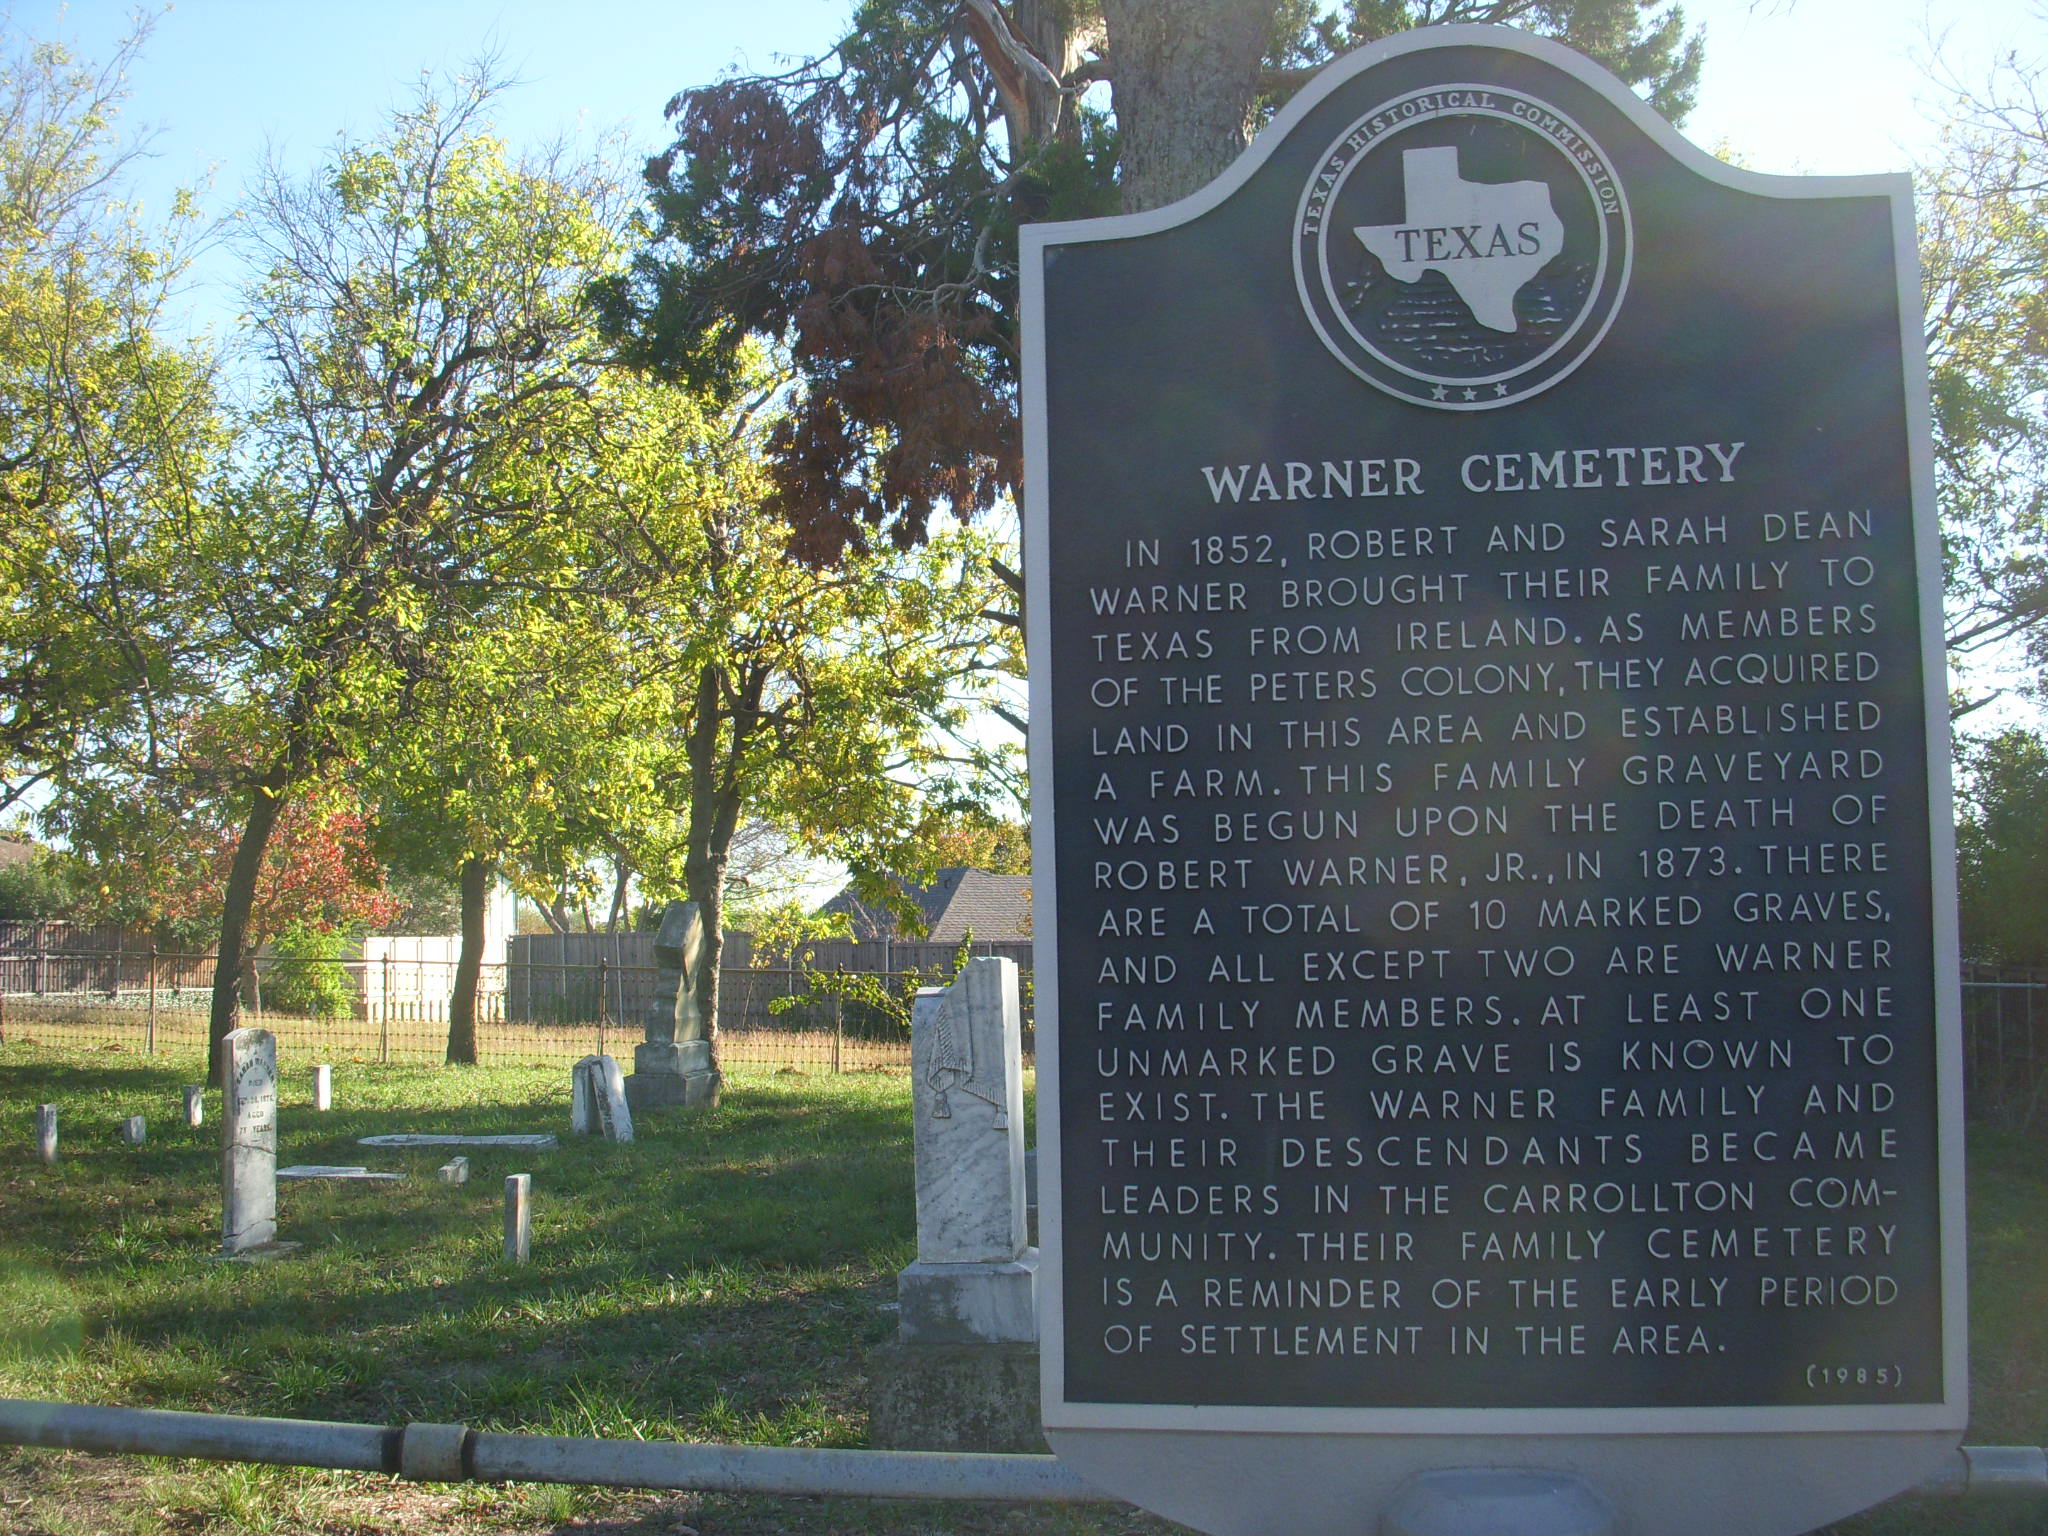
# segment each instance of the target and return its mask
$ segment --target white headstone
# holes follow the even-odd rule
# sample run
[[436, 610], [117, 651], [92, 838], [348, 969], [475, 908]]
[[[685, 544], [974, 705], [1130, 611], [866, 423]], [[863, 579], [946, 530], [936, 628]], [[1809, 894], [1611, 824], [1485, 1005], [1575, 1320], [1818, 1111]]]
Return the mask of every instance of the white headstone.
[[438, 1177], [440, 1182], [452, 1184], [463, 1184], [467, 1182], [469, 1170], [469, 1159], [465, 1156], [456, 1156], [438, 1169]]
[[58, 1143], [57, 1110], [54, 1104], [37, 1105], [35, 1116], [35, 1126], [37, 1157], [41, 1163], [52, 1164], [56, 1160]]
[[1019, 1343], [1036, 1339], [1036, 1250], [1027, 1246], [1018, 978], [1014, 961], [993, 958], [969, 961], [951, 988], [920, 991], [913, 1009], [912, 1052], [918, 1260], [899, 1274], [899, 1336], [905, 1344]]
[[186, 1085], [183, 1090], [185, 1114], [188, 1126], [195, 1128], [202, 1126], [204, 1117], [204, 1085]]
[[332, 1066], [328, 1064], [319, 1064], [313, 1068], [313, 1106], [316, 1111], [325, 1112], [331, 1108], [332, 1098]]
[[610, 1142], [631, 1142], [634, 1138], [631, 1115], [626, 1095], [624, 1075], [616, 1059], [608, 1055], [591, 1055], [577, 1061], [572, 1074], [572, 1130], [578, 1134], [603, 1136]]
[[970, 960], [951, 988], [920, 990], [913, 1009], [912, 1062], [919, 1260], [927, 1263], [1014, 1262], [1026, 1247], [1020, 1020], [1015, 963], [1004, 958]]
[[531, 1228], [531, 1176], [527, 1174], [507, 1175], [504, 1187], [504, 1256], [508, 1261], [524, 1263], [530, 1258]]
[[579, 1059], [571, 1068], [571, 1133], [577, 1135], [593, 1135], [599, 1132], [596, 1116], [593, 1068], [599, 1059], [595, 1054]]
[[276, 1241], [277, 1070], [275, 1036], [262, 1028], [242, 1028], [229, 1033], [223, 1042], [228, 1066], [223, 1096], [223, 1255], [239, 1254]]
[[124, 1142], [133, 1146], [145, 1145], [147, 1134], [146, 1117], [140, 1114], [125, 1117], [119, 1127], [120, 1134]]

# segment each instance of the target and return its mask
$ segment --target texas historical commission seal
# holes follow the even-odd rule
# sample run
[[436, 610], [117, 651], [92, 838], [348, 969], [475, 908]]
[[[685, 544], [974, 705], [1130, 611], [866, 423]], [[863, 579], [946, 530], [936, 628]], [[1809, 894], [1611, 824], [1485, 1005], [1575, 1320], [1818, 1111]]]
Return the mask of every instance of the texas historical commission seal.
[[1325, 152], [1301, 198], [1294, 226], [1294, 258], [1300, 301], [1325, 345], [1352, 371], [1389, 394], [1425, 406], [1470, 412], [1512, 404], [1554, 385], [1586, 359], [1610, 327], [1628, 282], [1632, 243], [1628, 203], [1606, 155], [1574, 121], [1539, 99], [1501, 86], [1455, 85], [1418, 90], [1387, 101], [1352, 124]]

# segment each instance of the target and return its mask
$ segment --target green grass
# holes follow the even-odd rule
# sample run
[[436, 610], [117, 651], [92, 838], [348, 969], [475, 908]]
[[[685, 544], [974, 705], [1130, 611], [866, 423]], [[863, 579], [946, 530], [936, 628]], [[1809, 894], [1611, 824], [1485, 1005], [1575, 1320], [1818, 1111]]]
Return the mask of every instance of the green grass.
[[[0, 1395], [378, 1423], [442, 1421], [540, 1433], [824, 1446], [865, 1444], [865, 1352], [894, 1332], [894, 1275], [914, 1254], [908, 1086], [902, 1075], [735, 1071], [716, 1113], [648, 1118], [628, 1147], [567, 1136], [567, 1071], [337, 1065], [334, 1111], [312, 1111], [310, 1072], [288, 1069], [280, 1109], [281, 1162], [357, 1163], [406, 1173], [400, 1185], [281, 1184], [280, 1235], [306, 1245], [295, 1257], [259, 1265], [209, 1263], [219, 1241], [217, 1094], [208, 1092], [206, 1127], [184, 1126], [180, 1086], [204, 1075], [197, 1055], [160, 1057], [0, 1046], [0, 1195]], [[0, 1533], [369, 1532], [416, 1528], [490, 1535], [571, 1528], [642, 1532], [979, 1532], [1047, 1536], [1167, 1531], [1165, 1524], [1117, 1507], [1061, 1509], [610, 1493], [578, 1489], [426, 1489], [350, 1474], [0, 1451]], [[2030, 1138], [1979, 1132], [1972, 1144], [1974, 1443], [2043, 1444], [2048, 1434], [2048, 1159]], [[1857, 1536], [2008, 1536], [2048, 1530], [2048, 1506], [1911, 1503], [1842, 1525]], [[446, 1150], [358, 1148], [357, 1137], [394, 1130], [559, 1133], [559, 1150], [531, 1153], [472, 1147], [468, 1185], [436, 1181]], [[533, 1262], [515, 1267], [501, 1257], [502, 1178], [516, 1171], [534, 1175]], [[60, 1106], [61, 1158], [51, 1169], [33, 1162], [29, 1110], [42, 1101]], [[132, 1112], [149, 1117], [149, 1143], [126, 1147], [115, 1125]]]

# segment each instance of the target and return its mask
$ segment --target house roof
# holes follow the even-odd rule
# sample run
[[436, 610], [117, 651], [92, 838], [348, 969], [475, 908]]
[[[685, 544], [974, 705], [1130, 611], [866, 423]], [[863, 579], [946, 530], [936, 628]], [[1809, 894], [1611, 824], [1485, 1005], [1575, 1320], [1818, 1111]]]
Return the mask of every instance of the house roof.
[[[925, 942], [958, 943], [970, 935], [978, 942], [1028, 941], [1032, 937], [1030, 876], [1000, 875], [957, 866], [942, 870], [931, 884], [903, 887], [919, 908], [925, 927]], [[856, 940], [918, 937], [905, 932], [893, 913], [861, 899], [851, 884], [822, 906], [822, 912], [848, 914]]]
[[9, 831], [0, 831], [0, 867], [26, 862], [34, 858], [39, 846], [34, 840], [22, 834]]

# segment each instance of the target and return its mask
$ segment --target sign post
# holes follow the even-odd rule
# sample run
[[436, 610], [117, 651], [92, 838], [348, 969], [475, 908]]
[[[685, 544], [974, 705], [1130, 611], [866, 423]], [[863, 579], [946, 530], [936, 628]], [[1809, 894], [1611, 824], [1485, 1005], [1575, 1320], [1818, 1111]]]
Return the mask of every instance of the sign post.
[[1215, 185], [1166, 210], [1025, 231], [1027, 498], [1040, 1013], [1044, 1418], [1054, 1448], [1099, 1486], [1208, 1532], [1449, 1530], [1473, 1499], [1510, 1511], [1503, 1531], [1799, 1532], [1910, 1487], [1954, 1450], [1965, 1420], [1957, 971], [1939, 574], [1908, 180], [1769, 177], [1733, 170], [1692, 148], [1607, 73], [1561, 47], [1506, 29], [1446, 26], [1393, 39], [1331, 65]]

